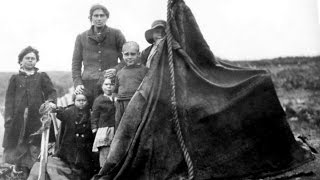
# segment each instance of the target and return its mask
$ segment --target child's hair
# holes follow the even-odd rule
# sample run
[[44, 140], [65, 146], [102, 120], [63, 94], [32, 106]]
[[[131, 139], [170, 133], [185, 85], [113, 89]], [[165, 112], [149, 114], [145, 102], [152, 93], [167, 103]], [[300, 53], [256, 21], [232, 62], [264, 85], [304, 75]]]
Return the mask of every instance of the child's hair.
[[25, 48], [19, 53], [18, 58], [18, 64], [20, 64], [24, 56], [32, 52], [35, 54], [37, 61], [38, 63], [39, 59], [39, 51], [31, 46], [29, 46]]
[[109, 17], [109, 12], [106, 7], [100, 4], [96, 4], [94, 5], [90, 8], [89, 15], [90, 22], [92, 20], [92, 16], [94, 11], [99, 9], [103, 11], [108, 19]]
[[82, 93], [76, 93], [78, 94], [73, 93], [72, 96], [72, 101], [74, 102], [76, 98], [77, 95], [81, 95], [80, 94], [85, 96], [88, 102], [90, 100], [92, 95], [91, 94], [88, 90], [85, 89], [84, 88]]
[[131, 47], [133, 46], [137, 48], [137, 52], [139, 52], [140, 51], [139, 46], [139, 44], [137, 42], [133, 41], [128, 41], [124, 43], [122, 47], [122, 53], [126, 48]]
[[111, 83], [115, 84], [115, 76], [111, 77], [103, 77], [99, 79], [96, 85], [97, 91], [99, 95], [104, 93], [102, 89], [102, 86], [104, 82], [106, 79], [110, 79], [111, 81]]

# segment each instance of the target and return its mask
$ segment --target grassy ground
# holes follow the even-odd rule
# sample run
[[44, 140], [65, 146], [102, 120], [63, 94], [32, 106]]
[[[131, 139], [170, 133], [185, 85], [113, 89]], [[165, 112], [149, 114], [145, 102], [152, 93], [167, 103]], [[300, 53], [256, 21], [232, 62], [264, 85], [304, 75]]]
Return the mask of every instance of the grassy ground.
[[[316, 57], [312, 58], [294, 58], [267, 60], [263, 61], [249, 62], [244, 61], [235, 63], [239, 66], [243, 66], [261, 69], [265, 69], [270, 72], [280, 101], [287, 115], [287, 119], [295, 137], [300, 135], [305, 136], [310, 144], [320, 152], [320, 78], [319, 74], [320, 70], [320, 57]], [[320, 154], [315, 154], [316, 158], [315, 160], [284, 174], [274, 177], [265, 178], [264, 180], [284, 179], [305, 180], [320, 180]]]

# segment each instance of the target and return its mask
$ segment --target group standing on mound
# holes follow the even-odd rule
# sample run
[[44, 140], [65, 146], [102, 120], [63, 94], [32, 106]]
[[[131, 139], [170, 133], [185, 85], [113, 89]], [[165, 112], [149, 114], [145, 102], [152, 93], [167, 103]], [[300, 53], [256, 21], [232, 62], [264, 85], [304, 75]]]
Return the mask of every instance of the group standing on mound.
[[[22, 179], [38, 179], [40, 146], [41, 141], [39, 135], [34, 135], [41, 127], [39, 108], [44, 102], [49, 103], [61, 124], [59, 128], [59, 135], [56, 141], [55, 153], [48, 158], [47, 169], [54, 169], [46, 172], [49, 179], [90, 179], [103, 165], [107, 159], [113, 137], [128, 104], [150, 68], [153, 56], [157, 53], [157, 48], [159, 44], [165, 37], [166, 22], [162, 20], [155, 21], [150, 29], [145, 32], [146, 40], [152, 45], [140, 53], [139, 44], [133, 41], [126, 42], [125, 38], [120, 30], [107, 26], [106, 23], [109, 18], [109, 12], [105, 6], [98, 4], [91, 6], [89, 13], [89, 19], [91, 23], [90, 29], [78, 35], [75, 44], [72, 61], [72, 76], [75, 89], [73, 97], [74, 104], [64, 107], [56, 107], [57, 93], [49, 77], [45, 72], [39, 72], [35, 65], [39, 60], [39, 51], [31, 46], [24, 48], [17, 59], [20, 66], [19, 73], [14, 75], [10, 78], [5, 101], [5, 131], [3, 144], [4, 150], [4, 162], [15, 165], [15, 172], [23, 173]], [[51, 130], [50, 141], [56, 140]]]

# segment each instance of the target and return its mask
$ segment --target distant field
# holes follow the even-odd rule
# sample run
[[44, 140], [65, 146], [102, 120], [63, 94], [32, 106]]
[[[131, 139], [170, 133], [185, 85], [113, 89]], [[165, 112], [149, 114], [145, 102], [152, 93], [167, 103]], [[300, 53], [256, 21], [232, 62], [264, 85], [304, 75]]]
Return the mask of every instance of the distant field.
[[[242, 66], [261, 69], [264, 69], [270, 72], [272, 78], [280, 100], [285, 101], [289, 99], [299, 99], [302, 101], [309, 101], [305, 103], [312, 103], [320, 109], [320, 97], [316, 95], [320, 94], [320, 55], [315, 57], [295, 57], [279, 58], [268, 60], [250, 61], [246, 61], [228, 62], [238, 66]], [[309, 98], [314, 95], [316, 97]]]
[[295, 136], [302, 135], [307, 137], [312, 145], [316, 148], [320, 149], [320, 73], [320, 56], [315, 57], [298, 57], [280, 58], [269, 60], [253, 61], [229, 62], [240, 66], [244, 66], [248, 67], [268, 70], [270, 72], [280, 101], [286, 111], [289, 124]]

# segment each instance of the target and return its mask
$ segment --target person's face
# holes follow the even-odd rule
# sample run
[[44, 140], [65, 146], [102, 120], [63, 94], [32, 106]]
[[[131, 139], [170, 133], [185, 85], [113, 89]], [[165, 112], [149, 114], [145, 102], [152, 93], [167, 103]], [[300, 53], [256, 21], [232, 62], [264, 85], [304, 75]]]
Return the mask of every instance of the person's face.
[[154, 41], [155, 42], [156, 42], [161, 39], [165, 36], [165, 29], [162, 27], [158, 27], [154, 29], [153, 32], [152, 36]]
[[22, 68], [26, 70], [30, 70], [34, 69], [35, 66], [37, 62], [37, 58], [34, 52], [31, 52], [25, 55], [20, 63], [21, 67]]
[[84, 95], [80, 94], [76, 95], [75, 99], [75, 103], [74, 101], [76, 107], [80, 109], [84, 109], [87, 105], [87, 99]]
[[94, 11], [91, 18], [92, 22], [95, 27], [100, 28], [106, 25], [106, 23], [107, 19], [108, 19], [106, 15], [103, 11], [104, 10], [98, 9]]
[[131, 45], [131, 46], [126, 47], [122, 53], [123, 53], [123, 58], [127, 66], [130, 66], [136, 64], [139, 54], [139, 52], [137, 48], [137, 47]]
[[109, 95], [111, 95], [114, 90], [115, 86], [112, 82], [111, 79], [105, 79], [102, 85], [102, 89], [104, 93], [104, 94]]

